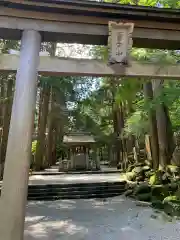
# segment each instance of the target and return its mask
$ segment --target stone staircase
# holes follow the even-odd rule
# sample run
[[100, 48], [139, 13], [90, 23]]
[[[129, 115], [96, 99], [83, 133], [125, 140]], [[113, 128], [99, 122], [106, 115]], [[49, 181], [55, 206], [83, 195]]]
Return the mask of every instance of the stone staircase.
[[36, 185], [29, 185], [28, 190], [28, 200], [41, 201], [49, 201], [65, 199], [84, 199], [99, 198], [103, 198], [114, 197], [122, 194], [126, 189], [126, 182], [124, 181], [119, 181], [117, 182], [105, 182], [91, 183], [59, 184]]
[[49, 200], [72, 199], [80, 199], [101, 198], [105, 198], [112, 197], [120, 195], [125, 191], [126, 187], [126, 182], [124, 181], [120, 181], [122, 182], [106, 182], [90, 183], [86, 183], [64, 184], [59, 184], [37, 185], [29, 185], [28, 194], [28, 200], [45, 200]]

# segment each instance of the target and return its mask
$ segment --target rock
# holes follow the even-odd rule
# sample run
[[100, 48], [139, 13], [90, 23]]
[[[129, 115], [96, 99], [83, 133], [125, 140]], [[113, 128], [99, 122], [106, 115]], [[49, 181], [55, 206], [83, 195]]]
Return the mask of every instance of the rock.
[[152, 199], [156, 201], [157, 200], [163, 201], [165, 197], [167, 197], [169, 194], [167, 187], [163, 185], [153, 185], [151, 188]]
[[175, 175], [174, 179], [177, 183], [178, 182], [180, 181], [180, 175], [176, 176]]
[[136, 199], [138, 199], [140, 201], [146, 201], [144, 202], [148, 201], [147, 202], [151, 201], [151, 193], [140, 193], [142, 194], [138, 194], [136, 197]]
[[179, 201], [180, 199], [180, 190], [178, 185], [178, 188], [174, 194], [174, 197], [175, 195], [178, 199]]
[[164, 198], [163, 203], [174, 202], [172, 201], [177, 201], [180, 199], [176, 196], [174, 195], [172, 196], [168, 196]]
[[137, 176], [136, 179], [137, 182], [144, 182], [145, 178], [145, 175], [139, 175], [141, 176]]
[[162, 180], [161, 182], [161, 173], [158, 171], [156, 172], [150, 177], [149, 181], [150, 185], [157, 185], [161, 184]]
[[180, 147], [178, 146], [176, 146], [172, 156], [171, 163], [172, 164], [176, 166], [180, 166]]
[[164, 173], [162, 176], [162, 184], [167, 184], [171, 182], [171, 181], [170, 177], [168, 173]]
[[156, 209], [164, 209], [164, 205], [163, 205], [162, 201], [158, 200], [154, 200], [153, 202], [152, 200], [152, 207]]
[[136, 186], [134, 190], [134, 194], [136, 195], [140, 194], [149, 193], [151, 192], [151, 187], [147, 184], [143, 184]]
[[180, 174], [180, 167], [172, 165], [168, 165], [167, 167], [167, 171], [174, 175], [175, 176]]
[[151, 178], [149, 177], [152, 176], [154, 173], [155, 172], [151, 169], [150, 171], [145, 171], [145, 175], [147, 178]]
[[136, 206], [145, 207], [151, 207], [152, 204], [149, 202], [139, 201], [137, 201], [135, 202]]
[[138, 175], [142, 173], [143, 173], [143, 167], [141, 166], [137, 166], [139, 167], [136, 167], [131, 171], [137, 174]]
[[135, 163], [135, 165], [134, 163], [135, 167], [143, 167], [144, 165], [144, 163]]
[[174, 194], [178, 189], [178, 184], [174, 182], [171, 183], [167, 185], [168, 190], [171, 194], [171, 196], [173, 192]]
[[133, 191], [134, 190], [131, 189], [127, 190], [124, 194], [126, 197], [131, 196], [133, 195]]
[[151, 170], [152, 169], [148, 166], [143, 166], [143, 171], [146, 172]]
[[151, 168], [152, 168], [152, 161], [148, 160], [145, 160], [145, 164]]
[[152, 219], [157, 219], [158, 216], [153, 214], [150, 216]]
[[134, 169], [135, 165], [134, 164], [130, 164], [132, 165], [129, 165], [126, 171], [126, 172], [130, 172]]
[[156, 174], [154, 174], [150, 177], [149, 182], [152, 186], [153, 185], [158, 184], [158, 180]]
[[135, 181], [136, 177], [136, 174], [133, 172], [128, 172], [127, 174], [126, 172], [126, 177], [128, 181]]
[[168, 198], [164, 199], [163, 204], [164, 202], [164, 210], [166, 214], [173, 216], [180, 216], [180, 200], [175, 200], [175, 196], [169, 196]]

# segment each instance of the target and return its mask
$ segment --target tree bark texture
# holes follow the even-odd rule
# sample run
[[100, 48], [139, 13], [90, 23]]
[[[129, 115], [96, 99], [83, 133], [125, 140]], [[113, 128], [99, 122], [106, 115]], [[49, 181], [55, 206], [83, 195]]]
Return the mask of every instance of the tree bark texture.
[[[151, 109], [148, 109], [148, 113], [149, 129], [150, 138], [151, 146], [151, 151], [152, 157], [153, 167], [155, 170], [158, 169], [159, 165], [159, 149], [158, 134], [157, 127], [156, 116], [156, 112], [153, 108], [149, 108]], [[153, 99], [153, 93], [152, 82], [150, 81], [144, 83], [144, 96], [146, 101], [152, 101]]]

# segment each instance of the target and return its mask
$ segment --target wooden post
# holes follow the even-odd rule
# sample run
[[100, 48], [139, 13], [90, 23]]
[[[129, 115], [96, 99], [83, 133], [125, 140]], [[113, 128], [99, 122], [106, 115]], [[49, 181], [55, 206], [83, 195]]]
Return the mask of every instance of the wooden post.
[[32, 120], [34, 116], [37, 82], [37, 72], [39, 61], [39, 57], [41, 38], [40, 34], [33, 30], [27, 30], [23, 32], [21, 46], [20, 61], [16, 77], [16, 82], [10, 126], [6, 157], [3, 182], [1, 195], [0, 210], [0, 240], [23, 240], [24, 232], [25, 209], [27, 197], [29, 171], [31, 148], [32, 131], [33, 129]]

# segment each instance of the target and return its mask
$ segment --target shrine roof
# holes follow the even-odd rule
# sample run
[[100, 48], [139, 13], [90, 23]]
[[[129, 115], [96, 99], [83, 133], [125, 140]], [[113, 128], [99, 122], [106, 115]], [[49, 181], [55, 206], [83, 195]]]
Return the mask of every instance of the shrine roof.
[[94, 143], [96, 142], [93, 136], [91, 135], [80, 135], [76, 134], [78, 135], [65, 135], [63, 139], [63, 143], [68, 144], [75, 144], [75, 143], [79, 144]]
[[17, 9], [35, 11], [53, 13], [59, 13], [77, 15], [92, 16], [96, 17], [113, 18], [115, 17], [118, 18], [122, 17], [131, 20], [137, 20], [135, 19], [144, 20], [156, 20], [167, 21], [167, 17], [170, 22], [178, 22], [180, 18], [180, 13], [179, 9], [178, 9], [151, 7], [128, 5], [116, 3], [110, 3], [94, 1], [82, 0], [31, 0], [27, 1], [19, 0], [0, 0], [0, 6]]

